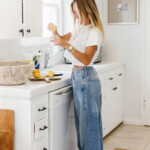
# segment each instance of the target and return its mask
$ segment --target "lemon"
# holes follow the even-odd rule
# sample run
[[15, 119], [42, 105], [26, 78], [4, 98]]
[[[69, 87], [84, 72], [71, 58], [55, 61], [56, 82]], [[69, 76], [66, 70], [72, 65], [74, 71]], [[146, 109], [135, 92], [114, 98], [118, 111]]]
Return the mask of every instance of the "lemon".
[[57, 30], [56, 29], [56, 25], [53, 25], [52, 30], [53, 31]]
[[40, 73], [35, 73], [32, 75], [36, 78], [39, 78], [40, 77]]
[[32, 60], [22, 60], [22, 62], [32, 63]]
[[39, 73], [40, 75], [40, 71], [37, 69], [34, 69], [32, 72], [34, 76], [35, 73]]
[[50, 71], [49, 70], [48, 75], [50, 78], [54, 75], [56, 74], [52, 71]]
[[38, 78], [43, 79], [47, 78], [45, 77], [47, 76], [41, 76]]

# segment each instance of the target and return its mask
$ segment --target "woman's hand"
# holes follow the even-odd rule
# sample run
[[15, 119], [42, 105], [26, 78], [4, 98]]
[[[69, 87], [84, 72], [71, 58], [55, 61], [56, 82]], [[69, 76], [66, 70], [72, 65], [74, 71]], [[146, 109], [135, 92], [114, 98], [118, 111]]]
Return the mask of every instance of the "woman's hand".
[[56, 45], [66, 48], [67, 50], [70, 45], [69, 43], [64, 40], [60, 37], [56, 35], [52, 37], [51, 38], [50, 42], [54, 43], [54, 45]]
[[48, 26], [48, 30], [52, 32], [53, 34], [54, 35], [58, 35], [57, 28], [57, 26], [52, 23], [49, 23]]

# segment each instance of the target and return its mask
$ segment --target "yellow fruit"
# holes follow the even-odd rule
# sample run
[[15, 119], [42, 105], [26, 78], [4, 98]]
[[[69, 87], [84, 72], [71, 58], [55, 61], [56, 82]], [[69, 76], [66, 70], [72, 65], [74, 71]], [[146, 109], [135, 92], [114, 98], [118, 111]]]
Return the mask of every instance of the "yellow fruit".
[[22, 60], [22, 62], [32, 63], [32, 60]]
[[32, 75], [36, 78], [39, 78], [40, 77], [40, 73], [35, 73]]
[[33, 74], [38, 73], [40, 74], [40, 71], [38, 69], [34, 69], [32, 72]]
[[56, 74], [52, 71], [50, 71], [49, 70], [48, 75], [50, 78], [54, 75]]
[[57, 30], [56, 29], [56, 25], [53, 25], [52, 30], [53, 31]]
[[47, 78], [45, 77], [47, 76], [41, 76], [38, 78], [43, 79]]

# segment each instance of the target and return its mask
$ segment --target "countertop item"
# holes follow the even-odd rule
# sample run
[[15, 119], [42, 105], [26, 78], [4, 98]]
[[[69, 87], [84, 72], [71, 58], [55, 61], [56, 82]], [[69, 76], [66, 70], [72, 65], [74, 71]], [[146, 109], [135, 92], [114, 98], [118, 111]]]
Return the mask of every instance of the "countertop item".
[[29, 80], [32, 81], [43, 81], [47, 83], [51, 83], [51, 81], [49, 79], [45, 78], [38, 78], [30, 77]]
[[[35, 82], [27, 80], [26, 84], [25, 84], [17, 86], [0, 86], [0, 97], [5, 97], [10, 98], [14, 97], [23, 98], [30, 98], [38, 96], [45, 93], [53, 91], [57, 89], [62, 88], [71, 84], [70, 79], [72, 71], [72, 65], [65, 64], [59, 65], [49, 68], [40, 71], [41, 73], [41, 75], [46, 75], [49, 70], [53, 70], [56, 74], [61, 73], [63, 73], [63, 76], [61, 76], [61, 80], [55, 81], [51, 81], [50, 85], [44, 82], [35, 81]], [[119, 61], [108, 61], [106, 62], [98, 63], [94, 65], [94, 67], [97, 71], [98, 73], [102, 73], [111, 69], [124, 65], [124, 63]]]
[[32, 63], [23, 62], [19, 61], [14, 61], [12, 62], [0, 62], [0, 85], [19, 85], [25, 83], [28, 79], [31, 73], [32, 69]]

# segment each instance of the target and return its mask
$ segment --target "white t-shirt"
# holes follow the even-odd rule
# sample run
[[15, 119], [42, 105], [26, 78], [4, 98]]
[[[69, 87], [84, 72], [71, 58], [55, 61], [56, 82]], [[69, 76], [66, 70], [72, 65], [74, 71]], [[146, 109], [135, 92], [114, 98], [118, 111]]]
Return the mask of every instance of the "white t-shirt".
[[[93, 66], [93, 63], [97, 57], [99, 53], [102, 41], [102, 36], [101, 31], [97, 28], [92, 27], [91, 23], [90, 25], [82, 26], [79, 32], [78, 33], [77, 37], [73, 40], [71, 36], [71, 38], [69, 42], [72, 46], [73, 46], [79, 51], [83, 53], [85, 53], [86, 47], [91, 46], [97, 45], [97, 49], [89, 65], [87, 66]], [[70, 61], [71, 61], [73, 65], [80, 66], [86, 66], [83, 63], [78, 60], [69, 52], [67, 51], [69, 50], [65, 50], [64, 57]]]

